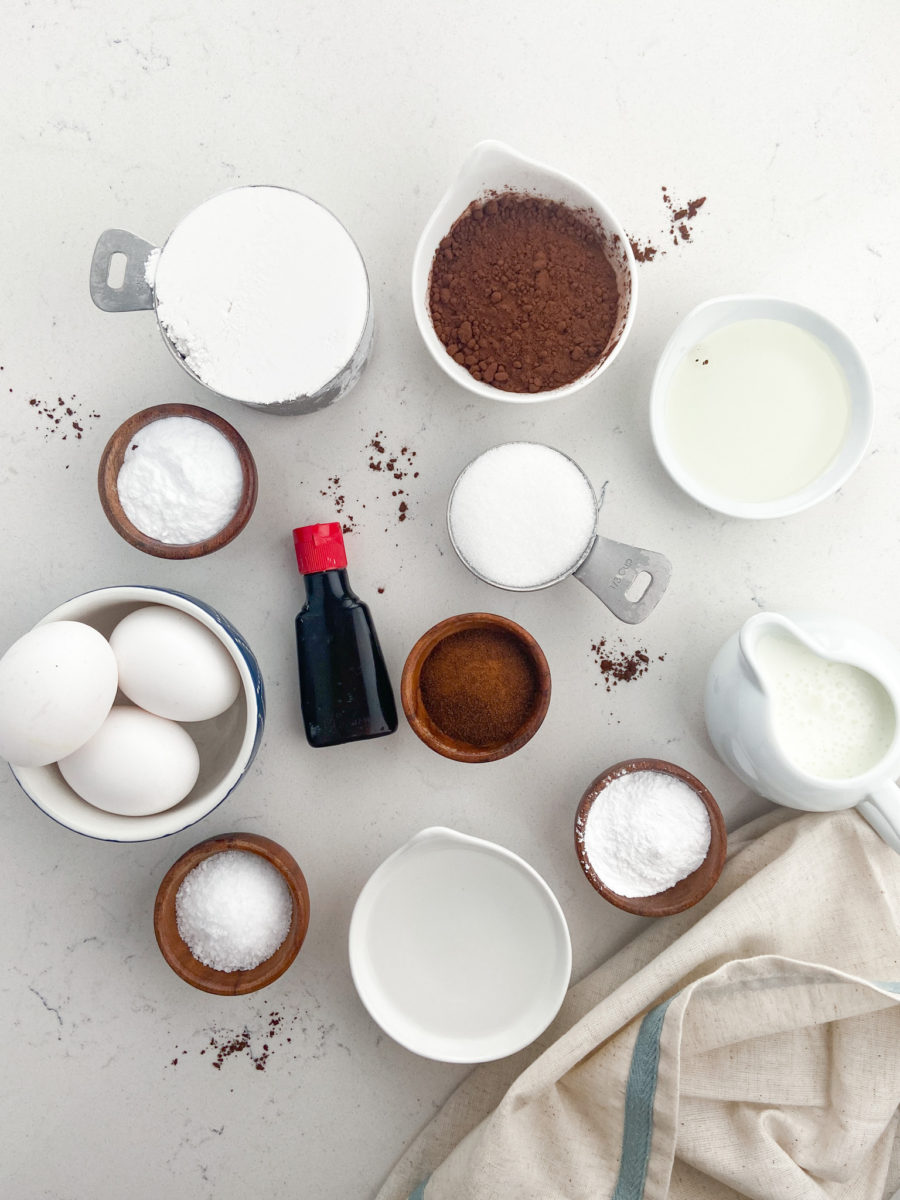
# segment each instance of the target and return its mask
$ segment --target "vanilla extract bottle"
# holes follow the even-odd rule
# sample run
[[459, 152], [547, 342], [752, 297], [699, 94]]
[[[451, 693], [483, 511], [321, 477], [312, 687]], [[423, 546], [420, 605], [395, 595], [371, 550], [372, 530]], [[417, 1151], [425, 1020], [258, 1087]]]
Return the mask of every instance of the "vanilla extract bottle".
[[394, 695], [370, 612], [350, 587], [346, 569], [347, 559], [340, 523], [326, 523], [296, 528], [293, 533], [297, 562], [306, 587], [306, 603], [295, 620], [301, 708], [307, 740], [314, 747], [325, 747], [384, 736], [396, 732], [398, 721]]

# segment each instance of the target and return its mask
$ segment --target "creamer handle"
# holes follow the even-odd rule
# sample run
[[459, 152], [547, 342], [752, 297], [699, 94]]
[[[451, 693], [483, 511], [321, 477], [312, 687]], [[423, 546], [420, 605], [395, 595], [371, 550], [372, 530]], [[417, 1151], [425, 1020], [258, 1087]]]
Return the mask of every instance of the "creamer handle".
[[888, 781], [875, 787], [857, 806], [859, 812], [893, 850], [900, 853], [900, 788], [892, 781]]

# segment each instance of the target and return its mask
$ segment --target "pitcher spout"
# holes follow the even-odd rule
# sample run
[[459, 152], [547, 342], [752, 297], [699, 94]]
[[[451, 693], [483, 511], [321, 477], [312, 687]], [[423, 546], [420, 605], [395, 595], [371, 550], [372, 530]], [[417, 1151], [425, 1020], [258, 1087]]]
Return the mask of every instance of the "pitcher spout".
[[815, 647], [811, 646], [807, 637], [791, 619], [779, 613], [764, 611], [751, 616], [743, 625], [738, 636], [739, 659], [741, 667], [750, 681], [762, 691], [766, 690], [760, 669], [758, 655], [758, 648], [761, 637], [773, 635], [792, 638], [818, 653]]

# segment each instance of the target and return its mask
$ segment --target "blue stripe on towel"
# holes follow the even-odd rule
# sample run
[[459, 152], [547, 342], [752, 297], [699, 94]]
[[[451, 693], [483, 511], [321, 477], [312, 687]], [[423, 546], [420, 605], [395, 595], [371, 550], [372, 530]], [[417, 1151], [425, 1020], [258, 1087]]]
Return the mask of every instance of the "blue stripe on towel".
[[612, 1200], [641, 1200], [649, 1160], [653, 1126], [653, 1111], [659, 1064], [659, 1045], [666, 1011], [674, 996], [651, 1009], [642, 1021], [633, 1051], [626, 1091], [623, 1139], [619, 1173]]
[[425, 1200], [425, 1189], [428, 1181], [427, 1177], [410, 1195], [409, 1200]]

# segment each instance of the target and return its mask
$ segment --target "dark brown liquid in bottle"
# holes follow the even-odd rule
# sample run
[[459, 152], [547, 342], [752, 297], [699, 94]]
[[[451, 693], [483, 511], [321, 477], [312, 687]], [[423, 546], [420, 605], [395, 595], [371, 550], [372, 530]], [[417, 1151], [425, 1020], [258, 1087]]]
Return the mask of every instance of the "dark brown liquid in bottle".
[[308, 741], [315, 748], [383, 736], [397, 731], [398, 720], [394, 695], [369, 608], [350, 590], [346, 569], [333, 569], [304, 575], [308, 601], [295, 620], [302, 715]]

